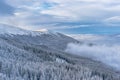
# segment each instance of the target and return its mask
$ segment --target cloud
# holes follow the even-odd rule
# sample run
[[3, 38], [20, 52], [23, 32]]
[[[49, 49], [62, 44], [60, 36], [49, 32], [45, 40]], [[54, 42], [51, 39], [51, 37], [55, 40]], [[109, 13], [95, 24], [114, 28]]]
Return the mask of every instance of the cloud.
[[108, 25], [117, 26], [120, 26], [120, 16], [113, 16], [115, 17], [111, 17], [103, 21]]
[[67, 52], [71, 53], [72, 54], [81, 56], [90, 58], [94, 60], [100, 61], [106, 64], [111, 66], [116, 69], [120, 70], [120, 53], [119, 49], [120, 51], [120, 46], [118, 45], [106, 46], [108, 45], [95, 45], [91, 46], [87, 45], [82, 45], [70, 43], [71, 44], [68, 44], [66, 51]]
[[[3, 22], [2, 19], [4, 18], [4, 23], [9, 23], [10, 20], [18, 22], [16, 24], [20, 26], [31, 26], [31, 27], [33, 29], [37, 28], [41, 28], [42, 24], [44, 27], [45, 28], [49, 28], [47, 25], [51, 25], [58, 23], [60, 24], [61, 26], [56, 25], [50, 27], [52, 28], [49, 29], [63, 29], [72, 28], [70, 27], [64, 27], [67, 25], [64, 25], [63, 22], [66, 23], [79, 22], [81, 26], [82, 25], [92, 25], [94, 24], [95, 26], [107, 24], [105, 21], [106, 20], [115, 16], [119, 16], [120, 14], [120, 9], [119, 11], [120, 5], [119, 7], [120, 1], [118, 0], [119, 1], [109, 0], [99, 0], [101, 1], [95, 0], [30, 0], [32, 1], [28, 0], [4, 0], [6, 1], [1, 1], [2, 6], [3, 5], [5, 4], [9, 7], [6, 8], [10, 8], [9, 10], [7, 9], [6, 10], [8, 14], [9, 14], [15, 14], [10, 17], [8, 17], [8, 20], [5, 20], [6, 18], [2, 17], [0, 20], [1, 21]], [[35, 27], [32, 27], [33, 25], [37, 27], [33, 28]], [[12, 8], [15, 8], [15, 11], [14, 9]], [[13, 13], [13, 9], [14, 11], [14, 13]], [[15, 25], [12, 23], [11, 23], [11, 24]], [[3, 12], [2, 10], [1, 12]], [[119, 25], [118, 23], [117, 25]], [[46, 27], [45, 25], [46, 24]], [[59, 28], [60, 27], [62, 28]]]
[[[59, 1], [51, 0], [52, 1], [57, 3], [58, 5], [55, 6], [48, 10], [44, 10], [40, 13], [51, 15], [52, 15], [65, 18], [70, 18], [71, 20], [88, 21], [86, 20], [91, 21], [89, 20], [99, 21], [103, 20], [108, 17], [113, 16], [116, 12], [118, 13], [119, 6], [115, 6], [117, 5], [117, 3], [120, 3], [120, 1], [117, 1], [117, 2], [112, 0], [101, 1], [95, 0], [76, 0], [72, 1], [74, 0], [69, 1], [69, 0], [64, 1], [64, 0]], [[113, 10], [115, 11], [113, 14]], [[116, 4], [116, 5], [112, 5], [115, 4]]]
[[93, 41], [102, 40], [106, 38], [107, 37], [99, 35], [91, 34], [69, 34], [68, 36], [72, 37], [80, 41]]
[[3, 15], [1, 16], [6, 15], [12, 15], [14, 12], [14, 8], [6, 3], [4, 0], [0, 0], [0, 15]]

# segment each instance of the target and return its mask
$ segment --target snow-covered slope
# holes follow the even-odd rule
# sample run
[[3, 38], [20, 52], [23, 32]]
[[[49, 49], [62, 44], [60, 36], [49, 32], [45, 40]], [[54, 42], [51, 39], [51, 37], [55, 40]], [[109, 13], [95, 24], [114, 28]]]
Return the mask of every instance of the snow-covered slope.
[[[43, 30], [34, 31], [26, 30], [23, 29], [18, 27], [12, 26], [5, 24], [0, 24], [0, 34], [4, 34], [13, 35], [28, 35], [37, 36], [38, 34], [38, 36], [42, 34], [51, 34], [51, 32], [46, 30], [43, 31]], [[57, 35], [57, 33], [54, 33], [55, 34]], [[53, 33], [52, 33], [52, 34], [53, 34]]]
[[20, 34], [18, 35], [29, 34], [30, 32], [26, 30], [25, 30], [15, 27], [4, 24], [0, 24], [0, 34]]
[[[65, 49], [66, 45], [71, 42], [76, 42], [78, 41], [70, 37], [64, 35], [60, 33], [48, 31], [39, 31], [41, 30], [37, 31], [33, 31], [21, 29], [20, 28], [7, 25], [3, 24], [0, 24], [0, 34], [5, 38], [8, 38], [14, 41], [15, 39], [15, 41], [17, 40], [22, 43], [26, 44], [30, 43], [28, 44], [43, 45], [44, 45], [48, 47], [59, 49]], [[7, 33], [7, 36], [6, 37], [3, 35], [6, 35]], [[12, 35], [13, 37], [10, 36]]]
[[[57, 33], [48, 32], [46, 33], [36, 32], [34, 33], [36, 34], [40, 34], [40, 35], [33, 36], [29, 35], [27, 35], [35, 32], [28, 31], [13, 27], [10, 27], [7, 25], [0, 27], [1, 32], [0, 39], [0, 80], [120, 80], [119, 75], [119, 73], [118, 73], [110, 67], [100, 62], [94, 61], [90, 59], [77, 56], [69, 54], [65, 52], [64, 51], [68, 43], [76, 43], [80, 42], [70, 37], [64, 35], [60, 33], [55, 34]], [[5, 35], [3, 34], [7, 34], [7, 36]]]

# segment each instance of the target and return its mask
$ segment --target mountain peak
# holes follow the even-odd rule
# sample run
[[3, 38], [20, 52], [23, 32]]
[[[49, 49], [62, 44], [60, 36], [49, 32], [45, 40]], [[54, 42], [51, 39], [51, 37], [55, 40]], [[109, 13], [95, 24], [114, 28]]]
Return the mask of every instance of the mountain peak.
[[0, 24], [0, 34], [14, 34], [15, 35], [19, 34], [20, 35], [29, 34], [29, 31], [16, 27], [10, 25], [4, 24]]
[[34, 35], [32, 36], [43, 34], [48, 34], [50, 32], [46, 29], [42, 29], [35, 31], [22, 29], [18, 27], [13, 26], [5, 24], [0, 24], [0, 34], [4, 34], [15, 35]]

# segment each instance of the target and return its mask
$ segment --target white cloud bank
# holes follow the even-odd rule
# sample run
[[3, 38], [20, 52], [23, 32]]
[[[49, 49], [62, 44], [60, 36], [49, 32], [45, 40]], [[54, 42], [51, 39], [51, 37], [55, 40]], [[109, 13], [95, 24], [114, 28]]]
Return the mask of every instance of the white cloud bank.
[[82, 45], [70, 43], [71, 44], [68, 44], [66, 51], [66, 52], [70, 52], [69, 53], [85, 57], [92, 58], [93, 60], [97, 60], [102, 62], [113, 67], [114, 68], [120, 70], [120, 46], [118, 45], [109, 46], [105, 45], [98, 45], [92, 46], [86, 45]]

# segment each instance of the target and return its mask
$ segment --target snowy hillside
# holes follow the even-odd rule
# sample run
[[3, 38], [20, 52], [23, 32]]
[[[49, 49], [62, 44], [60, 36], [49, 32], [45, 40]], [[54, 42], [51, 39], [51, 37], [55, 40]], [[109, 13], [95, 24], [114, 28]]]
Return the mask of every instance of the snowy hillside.
[[[7, 25], [0, 25], [0, 80], [120, 80], [119, 76], [120, 74], [117, 72], [112, 68], [106, 65], [101, 62], [95, 61], [88, 58], [86, 58], [70, 54], [69, 54], [66, 52], [65, 51], [66, 48], [68, 43], [79, 43], [81, 44], [82, 43], [70, 37], [64, 35], [60, 33], [56, 33], [48, 32], [50, 33], [38, 32], [34, 32], [21, 29], [15, 27], [11, 27]], [[32, 35], [35, 33], [35, 36]], [[6, 35], [7, 33], [7, 37]]]
[[[46, 31], [42, 29], [37, 31], [34, 31], [26, 30], [16, 27], [5, 24], [0, 24], [0, 34], [4, 34], [13, 35], [30, 35], [35, 36], [43, 34], [51, 34], [51, 32], [46, 30]], [[56, 34], [57, 36], [57, 33], [53, 33]]]
[[15, 27], [4, 24], [0, 24], [0, 34], [18, 34], [22, 35], [25, 34], [29, 34], [29, 31], [28, 31]]

